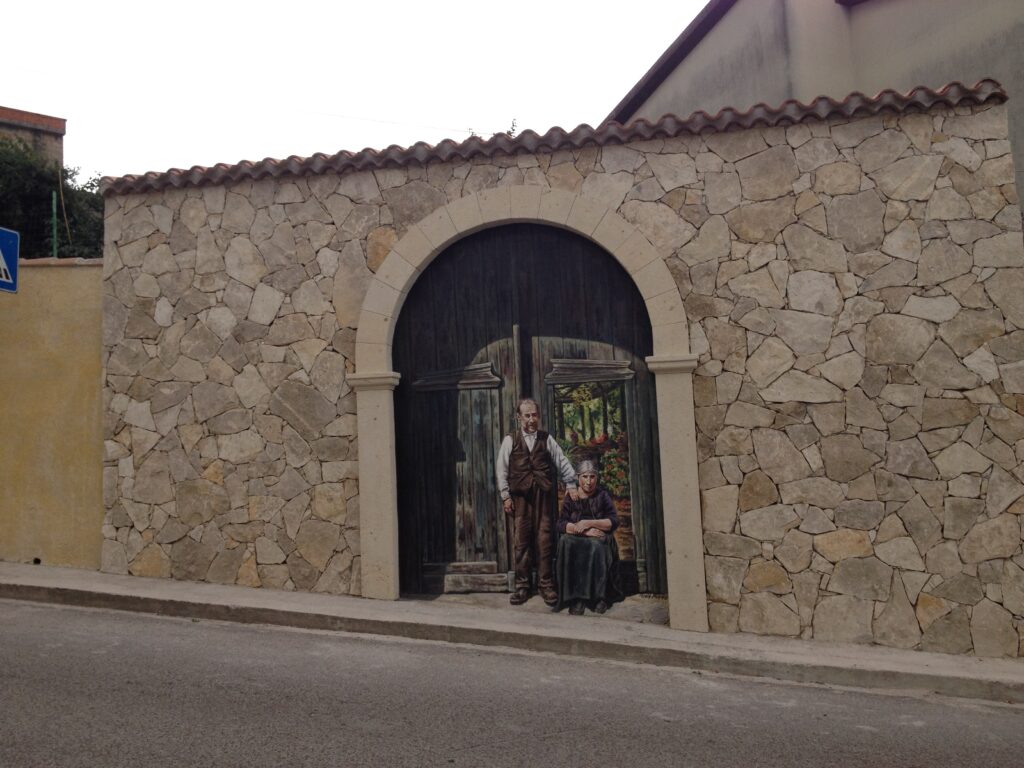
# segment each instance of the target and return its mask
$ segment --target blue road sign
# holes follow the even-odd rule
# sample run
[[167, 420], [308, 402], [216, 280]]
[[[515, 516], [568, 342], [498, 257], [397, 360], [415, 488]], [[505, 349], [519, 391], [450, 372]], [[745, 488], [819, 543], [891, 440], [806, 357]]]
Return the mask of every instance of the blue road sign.
[[20, 236], [17, 232], [0, 227], [0, 291], [11, 292], [17, 292], [18, 266]]

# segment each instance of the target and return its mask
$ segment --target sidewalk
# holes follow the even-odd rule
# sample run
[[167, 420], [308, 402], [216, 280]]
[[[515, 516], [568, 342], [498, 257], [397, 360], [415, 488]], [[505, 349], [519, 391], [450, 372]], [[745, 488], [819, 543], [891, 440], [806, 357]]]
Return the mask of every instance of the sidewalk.
[[984, 659], [858, 645], [836, 644], [771, 637], [684, 632], [656, 624], [597, 617], [576, 617], [539, 610], [516, 609], [499, 600], [481, 605], [459, 601], [422, 599], [389, 601], [103, 574], [89, 571], [0, 562], [0, 598], [151, 613], [162, 615], [391, 636], [564, 654], [790, 681], [943, 695], [1024, 704], [1024, 660]]

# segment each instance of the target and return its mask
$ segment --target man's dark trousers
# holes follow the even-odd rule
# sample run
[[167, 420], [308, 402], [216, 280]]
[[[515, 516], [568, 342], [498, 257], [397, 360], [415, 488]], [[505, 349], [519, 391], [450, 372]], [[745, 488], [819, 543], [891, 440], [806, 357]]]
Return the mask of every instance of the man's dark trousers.
[[530, 578], [535, 553], [538, 576], [538, 588], [542, 593], [555, 589], [552, 564], [552, 490], [546, 490], [535, 484], [526, 494], [512, 493], [515, 529], [514, 548], [515, 570], [515, 588], [529, 590]]

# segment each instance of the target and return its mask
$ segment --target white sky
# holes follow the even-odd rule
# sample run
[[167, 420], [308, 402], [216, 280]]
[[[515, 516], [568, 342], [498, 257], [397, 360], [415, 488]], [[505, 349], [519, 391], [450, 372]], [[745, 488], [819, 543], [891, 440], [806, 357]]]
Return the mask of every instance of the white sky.
[[14, 3], [4, 11], [4, 72], [0, 84], [0, 105], [67, 118], [64, 164], [82, 168], [81, 180], [95, 174], [116, 176], [219, 163], [334, 152], [467, 138], [469, 128], [484, 136], [509, 128], [514, 117], [520, 130], [599, 123], [703, 7], [704, 1], [491, 3], [444, 0], [433, 3], [386, 0], [359, 3], [294, 1], [273, 3], [178, 0], [167, 2], [60, 2]]

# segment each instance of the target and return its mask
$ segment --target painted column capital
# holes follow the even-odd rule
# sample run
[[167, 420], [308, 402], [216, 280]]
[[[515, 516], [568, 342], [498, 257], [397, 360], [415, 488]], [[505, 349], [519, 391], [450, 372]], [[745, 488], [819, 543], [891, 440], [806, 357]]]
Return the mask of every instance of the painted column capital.
[[346, 380], [356, 392], [374, 390], [382, 390], [393, 391], [397, 386], [400, 380], [400, 374], [393, 371], [382, 371], [378, 372], [356, 373], [346, 374]]
[[645, 361], [649, 370], [653, 373], [657, 374], [668, 373], [692, 373], [698, 365], [698, 355], [687, 354], [689, 355], [678, 355], [654, 356], [646, 357]]

